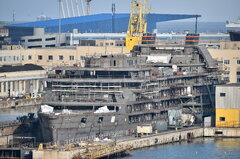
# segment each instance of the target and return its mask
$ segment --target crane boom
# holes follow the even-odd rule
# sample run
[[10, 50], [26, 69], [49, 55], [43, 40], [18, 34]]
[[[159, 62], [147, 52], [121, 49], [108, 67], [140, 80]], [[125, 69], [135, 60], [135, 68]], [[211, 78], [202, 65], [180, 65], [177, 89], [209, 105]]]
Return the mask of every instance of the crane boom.
[[130, 16], [128, 28], [126, 39], [126, 47], [128, 50], [132, 50], [134, 46], [141, 43], [143, 34], [146, 33], [147, 28], [146, 13], [147, 4], [147, 0], [134, 0], [133, 2], [132, 0], [131, 7]]

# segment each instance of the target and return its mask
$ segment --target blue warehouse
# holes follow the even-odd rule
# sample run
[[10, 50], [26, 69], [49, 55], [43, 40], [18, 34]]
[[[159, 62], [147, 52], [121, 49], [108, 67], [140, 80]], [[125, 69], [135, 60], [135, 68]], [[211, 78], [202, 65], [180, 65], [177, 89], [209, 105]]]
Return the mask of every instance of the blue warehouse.
[[[119, 33], [126, 32], [128, 27], [129, 18], [129, 14], [117, 14], [113, 15], [109, 13], [105, 14], [99, 14], [84, 16], [67, 18], [42, 21], [30, 22], [26, 23], [22, 23], [6, 26], [9, 30], [9, 34], [13, 42], [19, 41], [21, 36], [29, 36], [33, 35], [33, 28], [45, 28], [45, 33], [59, 33], [59, 23], [61, 26], [61, 33], [71, 33], [74, 29], [78, 29], [78, 33]], [[200, 17], [200, 15], [191, 15], [171, 14], [148, 14], [147, 18], [148, 26], [148, 32], [152, 32], [152, 30], [156, 28], [156, 23], [159, 22], [175, 20], [191, 18]]]

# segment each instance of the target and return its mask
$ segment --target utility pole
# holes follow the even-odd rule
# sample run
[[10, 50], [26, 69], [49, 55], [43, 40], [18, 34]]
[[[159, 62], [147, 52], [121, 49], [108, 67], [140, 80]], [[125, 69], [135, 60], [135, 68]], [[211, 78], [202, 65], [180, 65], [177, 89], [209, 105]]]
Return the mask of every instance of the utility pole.
[[115, 33], [115, 11], [116, 13], [115, 3], [112, 3], [112, 33]]
[[87, 15], [90, 15], [90, 2], [93, 0], [86, 0], [87, 11]]
[[198, 26], [198, 15], [196, 15], [195, 28], [195, 34], [197, 34], [198, 30], [197, 32]]
[[13, 10], [13, 21], [15, 24], [15, 10]]
[[61, 6], [62, 0], [58, 0], [59, 2], [59, 38], [58, 36], [59, 42], [58, 40], [59, 46], [61, 46], [60, 42], [61, 28]]

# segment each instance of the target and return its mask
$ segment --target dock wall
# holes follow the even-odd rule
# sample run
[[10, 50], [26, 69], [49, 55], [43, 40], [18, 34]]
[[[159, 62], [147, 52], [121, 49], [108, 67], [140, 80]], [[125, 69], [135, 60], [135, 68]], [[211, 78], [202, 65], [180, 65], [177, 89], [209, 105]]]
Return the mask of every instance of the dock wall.
[[20, 99], [10, 100], [6, 100], [0, 101], [0, 110], [3, 109], [11, 108], [15, 108], [29, 106], [37, 106], [41, 104], [42, 103], [42, 99], [40, 98], [32, 98], [30, 99]]
[[[156, 134], [142, 137], [132, 138], [120, 141], [116, 143], [123, 146], [128, 146], [130, 145], [135, 149], [153, 146], [158, 145], [165, 144], [182, 141], [187, 140], [189, 140], [200, 137], [240, 137], [240, 128], [216, 128], [211, 127], [207, 128], [194, 128], [169, 132]], [[84, 150], [81, 148], [68, 151], [46, 150], [40, 151], [34, 150], [33, 153], [33, 158], [36, 159], [42, 159], [46, 158], [57, 159], [71, 159], [74, 155], [75, 154], [80, 152]]]
[[15, 133], [18, 128], [20, 124], [19, 122], [15, 121], [11, 122], [4, 122], [0, 123], [0, 146], [3, 146], [8, 145], [13, 138], [13, 134]]
[[210, 128], [204, 128], [204, 137], [240, 137], [240, 128], [221, 128], [214, 127]]
[[165, 144], [182, 141], [186, 140], [190, 140], [194, 138], [203, 137], [203, 129], [201, 128], [195, 128], [193, 129], [185, 130], [169, 132], [158, 134], [153, 135], [139, 138], [135, 138], [130, 140], [126, 140], [119, 143], [121, 143], [134, 146], [133, 147], [133, 149], [137, 149], [140, 148], [153, 146], [158, 145]]

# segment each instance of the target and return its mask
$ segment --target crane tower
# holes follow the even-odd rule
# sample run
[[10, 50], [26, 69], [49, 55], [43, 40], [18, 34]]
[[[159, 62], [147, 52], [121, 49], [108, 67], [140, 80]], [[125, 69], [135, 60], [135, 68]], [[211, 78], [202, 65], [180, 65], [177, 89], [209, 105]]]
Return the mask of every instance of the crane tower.
[[143, 34], [146, 33], [147, 27], [146, 15], [147, 13], [147, 0], [133, 0], [131, 4], [130, 18], [129, 21], [128, 29], [126, 37], [126, 47], [128, 50], [132, 50], [135, 45], [137, 45], [141, 43]]

